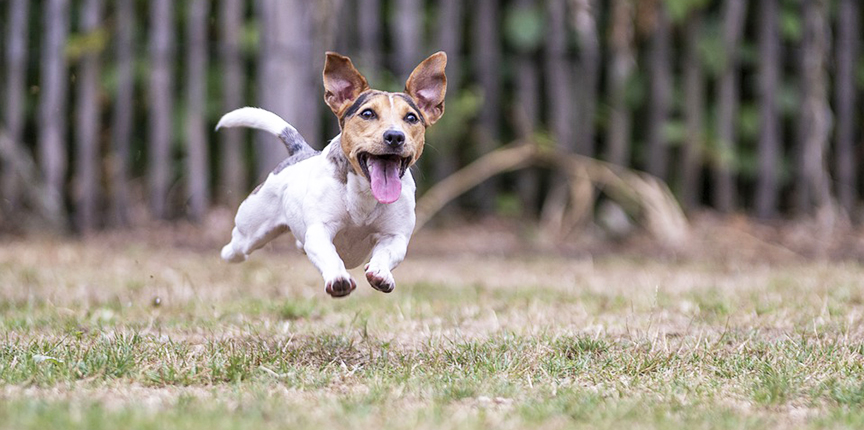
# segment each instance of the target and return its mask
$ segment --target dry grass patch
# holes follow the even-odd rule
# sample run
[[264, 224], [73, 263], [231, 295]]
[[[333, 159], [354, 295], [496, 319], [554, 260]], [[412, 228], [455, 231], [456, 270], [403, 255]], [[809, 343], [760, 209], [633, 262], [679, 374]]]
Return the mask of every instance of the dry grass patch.
[[318, 276], [305, 258], [281, 246], [258, 254], [242, 266], [219, 263], [215, 250], [114, 240], [13, 242], [0, 249], [0, 404], [0, 428], [313, 428], [579, 428], [616, 427], [645, 428], [857, 428], [864, 425], [864, 268], [854, 263], [803, 263], [786, 266], [727, 261], [662, 262], [630, 258], [576, 259], [552, 255], [448, 256], [418, 252], [394, 272], [399, 283], [394, 294], [384, 295], [362, 286], [346, 300], [332, 300], [322, 292]]

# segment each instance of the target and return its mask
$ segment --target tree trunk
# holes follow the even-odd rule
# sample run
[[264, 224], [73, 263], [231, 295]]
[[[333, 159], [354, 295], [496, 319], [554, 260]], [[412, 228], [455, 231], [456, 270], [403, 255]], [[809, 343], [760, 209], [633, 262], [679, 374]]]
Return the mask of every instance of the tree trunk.
[[[460, 48], [464, 35], [463, 17], [464, 3], [460, 0], [441, 0], [438, 4], [435, 40], [435, 49], [443, 50], [447, 55], [447, 106], [454, 106], [458, 95], [462, 79], [461, 73], [462, 63], [461, 49]], [[444, 139], [436, 139], [433, 144], [437, 151], [427, 151], [423, 157], [430, 157], [432, 161], [432, 183], [437, 183], [457, 171], [459, 167], [459, 151], [460, 147], [455, 136], [451, 133], [447, 133]], [[455, 205], [449, 205], [444, 208], [444, 212], [450, 212], [454, 209]]]
[[[476, 49], [472, 56], [478, 82], [483, 94], [483, 103], [486, 108], [480, 110], [477, 131], [479, 153], [484, 154], [492, 151], [498, 144], [499, 138], [499, 112], [497, 108], [500, 104], [500, 76], [501, 54], [498, 16], [499, 12], [499, 4], [497, 0], [477, 0], [473, 17], [472, 31], [472, 44]], [[480, 185], [475, 193], [479, 208], [481, 213], [489, 214], [493, 212], [498, 190], [498, 181], [494, 177]]]
[[648, 118], [646, 171], [651, 174], [664, 180], [668, 179], [668, 168], [669, 150], [668, 143], [665, 133], [665, 128], [668, 121], [672, 98], [671, 53], [671, 23], [664, 3], [660, 2], [655, 5], [656, 20], [649, 43], [648, 54], [650, 82], [650, 96]]
[[[566, 7], [564, 0], [547, 0], [546, 5], [546, 23], [545, 60], [546, 74], [545, 79], [550, 125], [557, 147], [564, 152], [573, 152], [575, 145], [573, 134], [574, 112], [574, 105], [571, 86], [568, 74]], [[548, 231], [560, 231], [560, 229], [568, 195], [568, 185], [567, 172], [554, 172], [549, 192], [543, 204], [541, 220]]]
[[856, 97], [855, 68], [859, 58], [860, 14], [860, 4], [858, 0], [839, 0], [835, 50], [836, 70], [834, 88], [834, 95], [837, 118], [835, 133], [836, 146], [835, 151], [836, 190], [839, 202], [847, 213], [853, 214], [857, 199], [857, 158], [855, 152], [855, 130], [856, 126], [855, 113]]
[[[6, 57], [6, 72], [4, 126], [12, 145], [19, 148], [23, 148], [22, 140], [25, 116], [25, 95], [27, 68], [27, 26], [29, 22], [28, 12], [29, 0], [11, 0], [9, 4], [7, 20], [8, 28], [5, 53]], [[21, 185], [15, 171], [19, 167], [12, 165], [12, 161], [6, 160], [2, 165], [2, 177], [0, 177], [0, 208], [5, 212], [10, 213], [17, 209]]]
[[[243, 69], [244, 61], [239, 44], [243, 22], [243, 8], [244, 2], [240, 0], [222, 0], [220, 7], [220, 31], [219, 48], [222, 76], [222, 101], [223, 111], [227, 112], [244, 106], [244, 85], [245, 81]], [[244, 142], [242, 130], [234, 129], [226, 129], [219, 132], [221, 171], [220, 178], [220, 199], [222, 203], [235, 208], [242, 200], [245, 192], [247, 173], [245, 168], [243, 148]]]
[[171, 180], [171, 153], [173, 136], [174, 94], [174, 84], [173, 69], [175, 57], [174, 14], [174, 2], [170, 0], [151, 0], [150, 5], [150, 63], [149, 92], [150, 96], [149, 117], [149, 164], [150, 208], [152, 216], [158, 219], [168, 218], [167, 196]]
[[395, 3], [395, 15], [392, 23], [393, 27], [395, 55], [395, 71], [400, 83], [404, 83], [413, 69], [420, 60], [421, 44], [422, 17], [423, 17], [420, 0], [401, 0]]
[[821, 214], [832, 205], [830, 179], [827, 169], [826, 155], [832, 119], [827, 99], [827, 55], [829, 48], [827, 21], [827, 0], [812, 0], [804, 3], [804, 31], [802, 59], [803, 63], [803, 101], [802, 106], [803, 154], [801, 166], [810, 200], [805, 202], [809, 208], [815, 206]]
[[375, 82], [377, 79], [378, 72], [381, 67], [381, 49], [383, 45], [381, 20], [382, 10], [380, 0], [359, 0], [357, 3], [358, 34], [359, 56], [358, 66], [363, 71], [369, 82]]
[[[311, 27], [307, 26], [309, 42], [298, 44], [298, 54], [306, 57], [306, 61], [296, 64], [298, 71], [302, 71], [304, 82], [303, 88], [305, 96], [312, 100], [322, 100], [324, 92], [322, 74], [324, 63], [324, 53], [328, 51], [334, 51], [336, 40], [342, 24], [339, 20], [341, 11], [348, 9], [343, 6], [344, 0], [318, 0], [314, 2], [307, 2], [312, 16]], [[330, 119], [328, 132], [326, 140], [336, 135], [328, 133], [339, 129], [334, 117], [329, 117], [330, 113], [323, 103], [316, 103], [312, 107], [299, 105], [298, 109], [302, 115], [299, 125], [308, 130], [304, 135], [309, 142], [318, 142], [323, 148], [322, 129], [322, 118], [325, 111]]]
[[[292, 30], [287, 28], [288, 23], [279, 23], [276, 15], [279, 4], [278, 0], [260, 0], [256, 3], [261, 37], [259, 46], [257, 71], [258, 75], [256, 81], [258, 105], [277, 114], [297, 128], [296, 118], [288, 115], [292, 110], [287, 96], [290, 91], [286, 87], [284, 80], [287, 67], [284, 63], [287, 59], [287, 53], [280, 53], [281, 45], [280, 40], [284, 42], [285, 34]], [[274, 137], [262, 131], [255, 131], [256, 181], [261, 183], [272, 170], [285, 155], [284, 149], [274, 141]], [[299, 30], [292, 25], [293, 30]], [[292, 83], [296, 84], [296, 78]]]
[[[533, 140], [540, 119], [540, 95], [542, 90], [540, 87], [539, 70], [533, 59], [536, 50], [520, 51], [516, 58], [516, 97], [517, 101], [514, 113], [514, 122], [517, 134], [520, 138], [527, 142]], [[539, 178], [537, 169], [527, 168], [518, 173], [517, 190], [522, 208], [522, 216], [535, 217], [539, 201]], [[531, 11], [535, 6], [533, 0], [518, 0], [514, 7], [526, 12]]]
[[759, 174], [757, 182], [755, 207], [758, 218], [766, 219], [775, 217], [777, 209], [778, 183], [777, 167], [781, 157], [781, 141], [777, 102], [777, 92], [780, 79], [780, 45], [778, 23], [778, 0], [760, 0], [760, 11], [759, 49], [760, 55], [759, 78], [760, 90], [759, 97], [761, 125], [759, 143]]
[[129, 225], [129, 196], [130, 144], [133, 113], [133, 102], [134, 80], [133, 71], [134, 51], [133, 40], [135, 17], [134, 0], [117, 0], [115, 13], [115, 47], [114, 52], [116, 64], [117, 85], [113, 111], [111, 138], [114, 152], [112, 159], [110, 184], [113, 189], [113, 224], [121, 226]]
[[52, 207], [63, 208], [63, 193], [68, 163], [66, 152], [66, 132], [68, 73], [66, 56], [64, 50], [69, 30], [69, 0], [48, 0], [43, 11], [44, 17], [45, 37], [43, 43], [41, 59], [41, 79], [39, 115], [39, 132], [38, 145], [41, 171], [46, 183], [47, 199]]
[[186, 21], [186, 109], [185, 128], [187, 152], [186, 157], [187, 192], [189, 193], [188, 214], [193, 221], [201, 221], [205, 215], [209, 204], [209, 162], [205, 121], [207, 69], [207, 23], [210, 7], [209, 0], [192, 0], [188, 5]]
[[600, 74], [600, 46], [597, 31], [597, 24], [598, 5], [596, 0], [570, 0], [572, 5], [574, 27], [578, 35], [579, 45], [579, 51], [578, 74], [575, 81], [577, 86], [576, 97], [578, 103], [577, 114], [577, 127], [575, 147], [577, 153], [591, 157], [595, 155], [595, 122], [597, 91]]
[[737, 122], [739, 101], [738, 80], [738, 51], [744, 28], [747, 0], [724, 1], [722, 14], [723, 24], [723, 50], [724, 64], [718, 84], [717, 93], [718, 101], [717, 124], [716, 123], [718, 148], [717, 160], [714, 173], [713, 202], [716, 208], [723, 212], [729, 212], [735, 209], [736, 186], [732, 166], [736, 154], [737, 134]]
[[[96, 209], [99, 193], [100, 166], [99, 162], [100, 136], [99, 103], [100, 60], [98, 52], [88, 51], [81, 59], [80, 69], [76, 83], [78, 88], [76, 128], [77, 152], [75, 161], [77, 181], [76, 205], [76, 227], [83, 233], [90, 231], [96, 226]], [[97, 31], [101, 24], [103, 4], [101, 0], [86, 0], [81, 11], [81, 32], [87, 34]]]
[[629, 166], [631, 130], [631, 114], [628, 108], [626, 98], [627, 85], [630, 79], [635, 62], [634, 44], [633, 11], [631, 0], [613, 0], [611, 14], [611, 25], [609, 34], [610, 63], [607, 69], [607, 94], [610, 111], [609, 124], [607, 132], [607, 150], [606, 157], [609, 162], [621, 166]]
[[699, 52], [699, 45], [703, 26], [702, 15], [700, 11], [693, 11], [687, 21], [685, 31], [684, 76], [684, 85], [686, 137], [682, 152], [681, 193], [680, 197], [685, 210], [692, 210], [700, 206], [700, 196], [702, 185], [702, 168], [705, 143], [705, 123], [704, 119], [705, 101], [705, 76]]
[[[310, 39], [312, 15], [310, 2], [298, 0], [261, 0], [258, 4], [262, 30], [261, 50], [259, 56], [258, 99], [262, 107], [275, 113], [294, 125], [312, 146], [317, 144], [319, 134], [311, 124], [318, 113], [318, 109], [311, 109], [309, 104], [311, 100], [321, 100], [321, 94], [316, 94], [316, 87], [310, 87], [312, 64], [311, 43]], [[283, 147], [274, 136], [258, 131], [256, 140], [257, 168], [259, 180], [263, 180], [276, 165], [287, 156]], [[320, 71], [320, 61], [316, 61], [316, 68]]]

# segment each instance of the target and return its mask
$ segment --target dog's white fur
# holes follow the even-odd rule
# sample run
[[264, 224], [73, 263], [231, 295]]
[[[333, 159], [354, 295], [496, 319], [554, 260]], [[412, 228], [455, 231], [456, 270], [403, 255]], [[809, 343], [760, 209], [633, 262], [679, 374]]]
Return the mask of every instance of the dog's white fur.
[[[393, 204], [381, 204], [373, 197], [369, 182], [365, 177], [357, 175], [344, 158], [340, 144], [341, 133], [333, 139], [320, 153], [269, 175], [263, 184], [240, 205], [236, 217], [231, 242], [222, 248], [221, 257], [228, 262], [244, 262], [248, 255], [287, 230], [292, 232], [299, 246], [323, 275], [326, 290], [341, 283], [343, 289], [349, 282], [352, 290], [356, 285], [346, 270], [359, 266], [371, 255], [366, 271], [367, 280], [378, 290], [389, 292], [396, 286], [391, 272], [404, 258], [409, 240], [415, 225], [415, 184], [410, 170], [403, 174], [401, 196]], [[248, 127], [262, 129], [278, 137], [286, 128], [297, 131], [275, 113], [257, 108], [241, 108], [223, 116], [217, 127]]]

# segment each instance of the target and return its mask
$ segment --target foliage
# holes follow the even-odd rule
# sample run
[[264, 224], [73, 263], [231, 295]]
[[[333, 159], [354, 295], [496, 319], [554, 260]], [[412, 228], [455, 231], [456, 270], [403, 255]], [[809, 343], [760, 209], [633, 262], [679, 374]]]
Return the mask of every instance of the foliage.
[[504, 21], [504, 36], [509, 43], [516, 51], [529, 53], [537, 50], [542, 46], [544, 34], [544, 20], [542, 10], [538, 5], [533, 7], [519, 8], [515, 7], [507, 9]]

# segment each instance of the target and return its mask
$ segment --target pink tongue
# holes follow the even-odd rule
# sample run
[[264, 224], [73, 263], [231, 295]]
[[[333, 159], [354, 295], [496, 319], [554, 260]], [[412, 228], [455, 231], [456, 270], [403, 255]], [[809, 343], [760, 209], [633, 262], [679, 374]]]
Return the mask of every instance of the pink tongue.
[[397, 201], [401, 193], [401, 182], [399, 176], [400, 167], [400, 162], [396, 160], [382, 159], [370, 157], [367, 165], [371, 181], [372, 192], [375, 199], [381, 203], [388, 204]]

